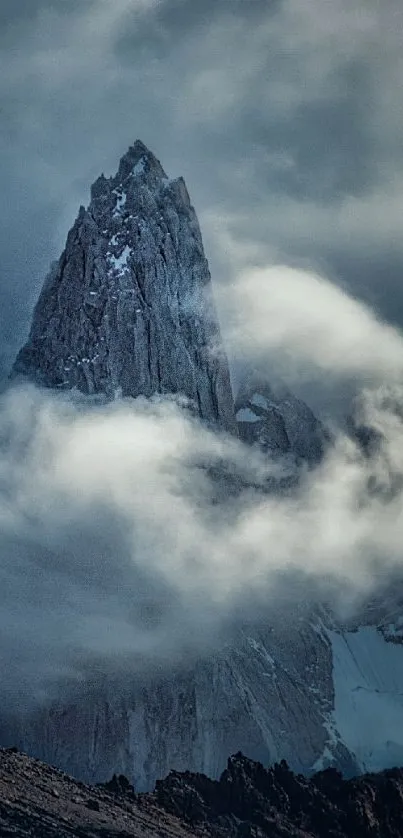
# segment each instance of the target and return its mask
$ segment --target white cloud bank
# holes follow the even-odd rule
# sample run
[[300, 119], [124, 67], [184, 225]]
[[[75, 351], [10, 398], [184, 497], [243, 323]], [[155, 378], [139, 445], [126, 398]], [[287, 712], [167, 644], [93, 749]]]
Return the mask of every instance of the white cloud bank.
[[312, 579], [312, 589], [325, 582], [359, 596], [403, 569], [401, 538], [403, 519], [403, 395], [399, 386], [403, 340], [397, 332], [381, 323], [372, 312], [320, 277], [286, 268], [250, 272], [237, 283], [233, 300], [236, 341], [252, 355], [274, 349], [291, 364], [302, 363], [326, 376], [355, 375], [360, 382], [386, 383], [362, 396], [364, 419], [378, 433], [379, 443], [370, 456], [340, 433], [318, 469], [303, 474], [298, 488], [276, 492], [263, 491], [268, 479], [279, 476], [279, 467], [231, 437], [216, 434], [196, 421], [172, 399], [133, 400], [93, 405], [29, 387], [11, 388], [2, 398], [0, 409], [0, 662], [8, 677], [2, 684], [3, 701], [10, 694], [15, 702], [40, 697], [65, 678], [81, 678], [88, 667], [153, 666], [215, 644], [239, 608], [255, 611], [268, 606], [278, 578], [288, 572]]
[[230, 288], [222, 291], [219, 300], [230, 324], [228, 330], [230, 346], [234, 352], [249, 357], [263, 358], [275, 352], [283, 367], [288, 366], [305, 375], [325, 375], [333, 379], [354, 378], [361, 384], [379, 385], [386, 381], [398, 383], [403, 381], [403, 338], [398, 330], [378, 319], [372, 309], [316, 273], [286, 266], [274, 266], [243, 271]]

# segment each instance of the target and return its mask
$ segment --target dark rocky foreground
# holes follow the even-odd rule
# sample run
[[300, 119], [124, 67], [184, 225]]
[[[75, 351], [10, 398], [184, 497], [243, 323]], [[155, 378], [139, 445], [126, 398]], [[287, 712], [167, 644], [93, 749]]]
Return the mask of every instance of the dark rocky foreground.
[[105, 787], [90, 787], [77, 781], [60, 771], [20, 753], [15, 753], [9, 750], [0, 750], [0, 838], [11, 836], [18, 838], [104, 838], [119, 838], [146, 836], [162, 838], [188, 838], [192, 831], [160, 806], [152, 795], [135, 796], [130, 788], [114, 791]]
[[245, 838], [368, 838], [396, 838], [403, 835], [403, 769], [392, 769], [346, 781], [332, 768], [308, 778], [292, 773], [284, 762], [267, 770], [239, 754], [231, 758], [219, 781], [214, 781], [201, 774], [171, 772], [167, 778], [157, 782], [155, 793], [137, 795], [124, 777], [96, 787], [86, 786], [63, 773], [13, 750], [0, 750], [0, 836], [51, 838], [110, 838], [129, 836], [185, 837], [190, 835]]

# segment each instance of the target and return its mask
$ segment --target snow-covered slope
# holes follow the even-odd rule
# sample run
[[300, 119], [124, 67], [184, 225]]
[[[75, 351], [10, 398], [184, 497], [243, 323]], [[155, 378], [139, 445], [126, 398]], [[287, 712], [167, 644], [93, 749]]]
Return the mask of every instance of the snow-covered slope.
[[19, 354], [12, 374], [25, 376], [46, 386], [66, 389], [77, 388], [85, 393], [105, 393], [108, 397], [179, 393], [188, 397], [201, 417], [232, 431], [236, 429], [227, 360], [223, 349], [212, 295], [210, 275], [197, 219], [183, 179], [169, 180], [157, 158], [138, 140], [122, 158], [116, 175], [108, 180], [103, 175], [93, 184], [89, 208], [81, 208], [77, 219], [68, 236], [65, 250], [48, 275], [36, 307], [28, 341]]
[[376, 771], [384, 767], [403, 764], [403, 646], [398, 642], [387, 641], [382, 633], [373, 626], [361, 626], [357, 631], [344, 633], [329, 631], [328, 636], [331, 642], [332, 650], [334, 697], [334, 708], [329, 717], [329, 730], [331, 739], [336, 739], [344, 744], [348, 751], [354, 754], [360, 771]]

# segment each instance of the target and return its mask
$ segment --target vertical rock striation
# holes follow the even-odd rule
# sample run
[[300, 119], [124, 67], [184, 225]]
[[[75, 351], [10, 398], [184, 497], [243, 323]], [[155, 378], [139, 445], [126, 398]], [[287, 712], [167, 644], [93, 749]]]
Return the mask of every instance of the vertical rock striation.
[[198, 222], [183, 179], [169, 180], [158, 160], [139, 140], [121, 159], [117, 175], [108, 179], [102, 175], [92, 186], [90, 203], [87, 209], [81, 208], [67, 239], [65, 250], [48, 274], [35, 309], [30, 335], [14, 364], [13, 375], [22, 375], [46, 387], [77, 390], [89, 394], [105, 394], [108, 398], [166, 393], [182, 394], [191, 400], [198, 415], [230, 431], [236, 429], [228, 366], [222, 343], [212, 295], [211, 280]]

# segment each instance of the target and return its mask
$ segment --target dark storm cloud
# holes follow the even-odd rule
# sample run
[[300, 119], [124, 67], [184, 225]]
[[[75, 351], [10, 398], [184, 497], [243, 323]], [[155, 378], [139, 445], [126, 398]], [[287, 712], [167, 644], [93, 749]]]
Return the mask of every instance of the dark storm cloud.
[[29, 27], [41, 11], [56, 9], [60, 12], [67, 14], [76, 8], [83, 7], [86, 2], [90, 2], [90, 0], [10, 0], [3, 0], [0, 9], [0, 37], [6, 38], [9, 34], [9, 29], [18, 24]]
[[339, 0], [325, 10], [319, 0], [264, 2], [257, 0], [197, 0], [119, 0], [115, 2], [38, 2], [3, 3], [2, 47], [3, 69], [0, 81], [1, 113], [1, 275], [2, 352], [6, 366], [26, 334], [32, 308], [49, 261], [58, 255], [79, 203], [87, 201], [90, 182], [103, 170], [109, 175], [129, 143], [138, 135], [155, 151], [170, 175], [184, 174], [200, 217], [215, 282], [229, 282], [237, 267], [281, 261], [317, 267], [370, 302], [384, 315], [401, 324], [403, 312], [401, 224], [402, 210], [403, 119], [400, 96], [402, 9], [398, 0], [383, 3]]

